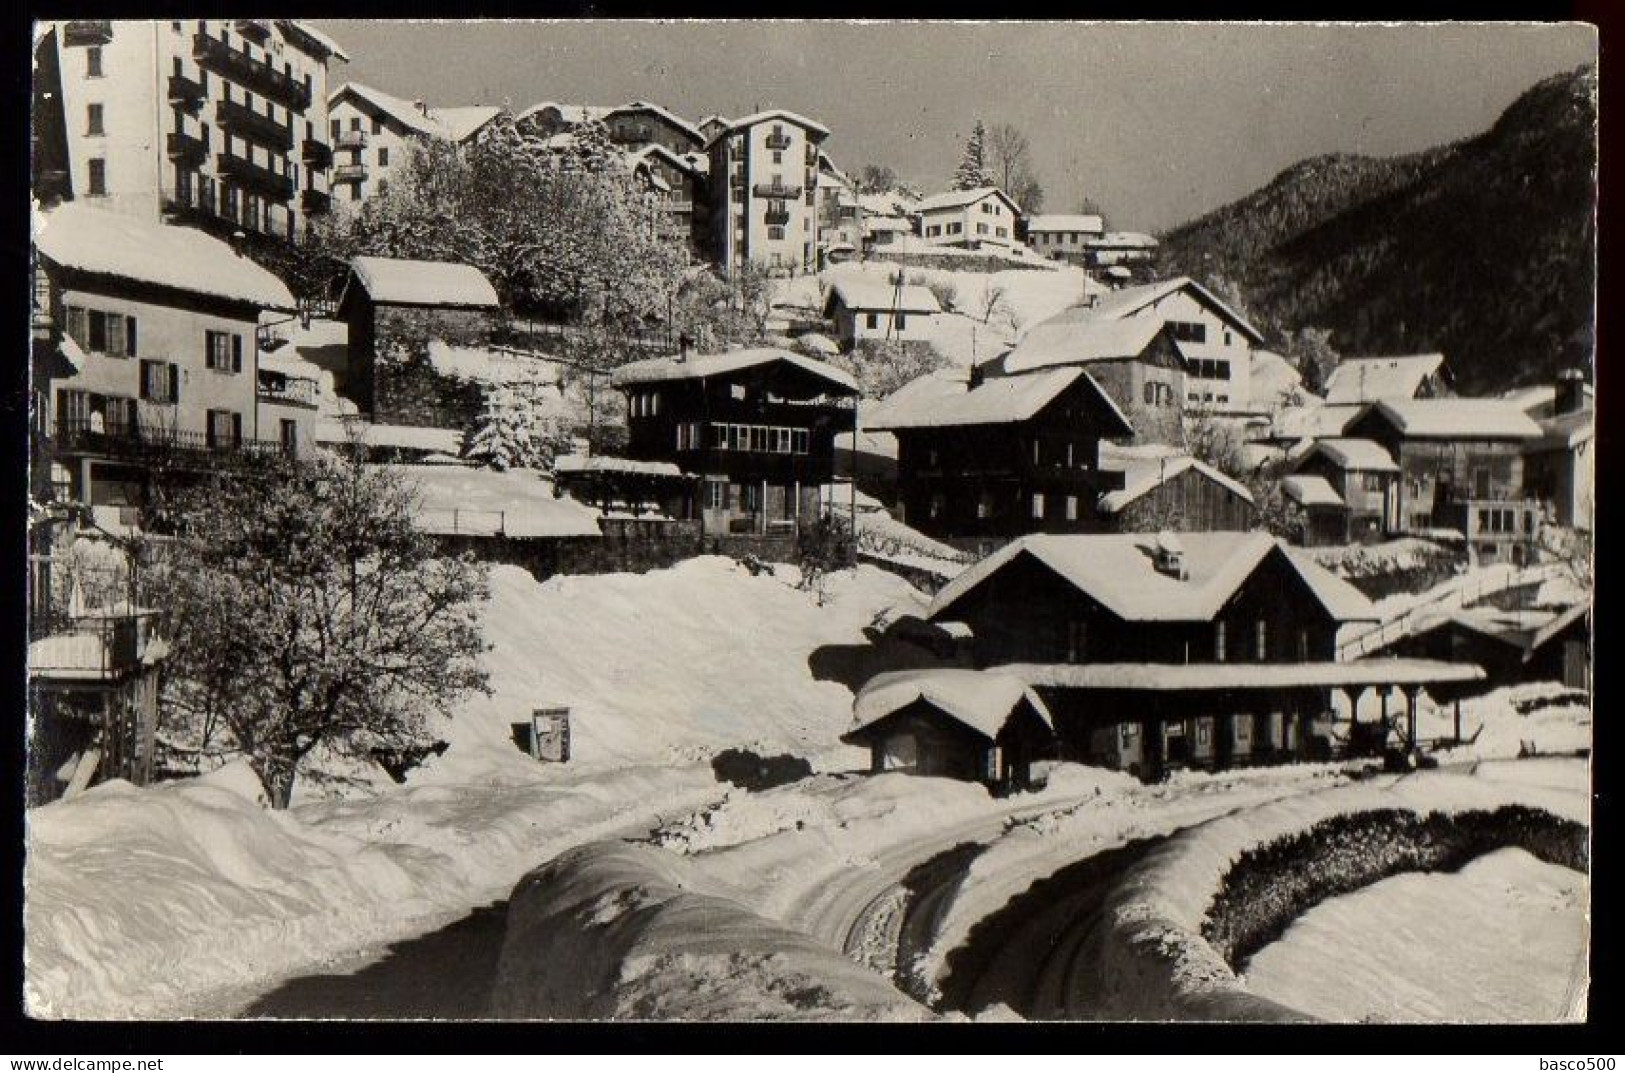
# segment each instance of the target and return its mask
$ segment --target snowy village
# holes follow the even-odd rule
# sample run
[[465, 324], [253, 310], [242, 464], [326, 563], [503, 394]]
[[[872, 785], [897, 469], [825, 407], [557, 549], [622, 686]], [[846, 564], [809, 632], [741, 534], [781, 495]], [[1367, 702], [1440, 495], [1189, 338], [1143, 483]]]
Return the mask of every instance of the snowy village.
[[[892, 167], [872, 145], [915, 138], [914, 118], [866, 103], [867, 135], [797, 90], [717, 86], [711, 115], [651, 74], [619, 103], [539, 66], [524, 75], [532, 97], [441, 98], [368, 54], [374, 26], [281, 19], [35, 23], [24, 1000], [36, 1019], [981, 1020], [1553, 1023], [1585, 1018], [1589, 980], [1596, 69], [1558, 49], [1479, 121], [1406, 156], [1329, 154], [1153, 222], [1069, 192], [1097, 181], [1045, 153], [1065, 132], [1003, 121], [999, 99], [944, 119], [930, 164]], [[503, 31], [541, 41], [566, 29], [537, 22]]]

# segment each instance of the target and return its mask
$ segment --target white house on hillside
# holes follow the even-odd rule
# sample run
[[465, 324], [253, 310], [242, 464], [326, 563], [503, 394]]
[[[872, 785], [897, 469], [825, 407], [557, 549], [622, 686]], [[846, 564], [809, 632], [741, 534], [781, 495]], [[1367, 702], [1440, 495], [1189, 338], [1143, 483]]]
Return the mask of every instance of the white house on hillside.
[[1026, 240], [1029, 247], [1046, 258], [1083, 265], [1089, 261], [1089, 243], [1104, 234], [1104, 220], [1099, 214], [1046, 214], [1030, 216], [1026, 225]]
[[1326, 384], [1326, 402], [1333, 404], [1363, 403], [1389, 399], [1432, 398], [1448, 393], [1447, 382], [1448, 371], [1442, 353], [1429, 353], [1417, 355], [1350, 358], [1343, 358], [1332, 372]]
[[917, 285], [898, 286], [879, 280], [842, 279], [834, 283], [826, 299], [824, 315], [835, 322], [836, 336], [844, 348], [850, 349], [856, 342], [867, 340], [925, 341], [931, 338], [935, 320], [941, 308], [934, 294], [925, 287]]
[[1016, 224], [1022, 210], [1010, 197], [996, 187], [983, 187], [970, 190], [948, 192], [923, 199], [915, 207], [919, 220], [919, 235], [929, 244], [976, 249], [985, 245], [1010, 249], [1020, 244], [1016, 236]]

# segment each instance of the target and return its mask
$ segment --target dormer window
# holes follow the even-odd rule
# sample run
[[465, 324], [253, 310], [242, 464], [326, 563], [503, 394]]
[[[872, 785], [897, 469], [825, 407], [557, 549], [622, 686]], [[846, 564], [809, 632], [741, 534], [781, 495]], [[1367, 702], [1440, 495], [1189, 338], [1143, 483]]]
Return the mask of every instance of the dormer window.
[[1183, 561], [1184, 548], [1172, 532], [1165, 531], [1158, 534], [1152, 552], [1155, 569], [1160, 573], [1181, 580], [1186, 580], [1188, 576]]

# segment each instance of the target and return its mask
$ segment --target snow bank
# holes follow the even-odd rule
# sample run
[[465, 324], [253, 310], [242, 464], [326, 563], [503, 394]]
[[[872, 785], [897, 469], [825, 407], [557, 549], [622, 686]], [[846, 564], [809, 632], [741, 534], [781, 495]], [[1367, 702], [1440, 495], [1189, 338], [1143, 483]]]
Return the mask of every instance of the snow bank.
[[852, 692], [839, 682], [816, 680], [810, 660], [821, 647], [865, 644], [862, 631], [885, 606], [906, 601], [923, 606], [923, 598], [898, 577], [870, 566], [828, 576], [822, 603], [784, 577], [755, 576], [726, 557], [701, 557], [650, 573], [555, 577], [540, 583], [519, 567], [493, 566], [484, 626], [493, 696], [474, 698], [447, 732], [452, 748], [441, 761], [475, 775], [516, 755], [509, 724], [527, 720], [533, 707], [558, 705], [571, 707], [573, 768], [707, 759], [722, 747], [737, 746], [768, 754], [787, 752], [838, 767], [862, 763], [863, 752], [838, 743], [850, 720]]
[[[1528, 756], [1574, 756], [1592, 749], [1593, 713], [1587, 695], [1550, 681], [1505, 687], [1462, 702], [1462, 733], [1466, 742], [1462, 746], [1442, 749], [1437, 754], [1442, 763], [1476, 760], [1505, 760]], [[1418, 714], [1418, 735], [1424, 739], [1448, 737], [1454, 733], [1454, 712], [1450, 705], [1423, 705]]]
[[682, 859], [650, 847], [605, 842], [577, 848], [526, 877], [512, 895], [496, 985], [495, 1014], [507, 1018], [616, 1018], [699, 1020], [921, 1021], [931, 1014], [834, 949], [754, 914]]
[[1236, 812], [1188, 830], [1155, 849], [1125, 875], [1105, 899], [1101, 925], [1091, 938], [1086, 958], [1100, 967], [1092, 1003], [1097, 1016], [1145, 1019], [1299, 1020], [1307, 1016], [1248, 992], [1219, 949], [1203, 937], [1212, 906], [1242, 855], [1280, 839], [1307, 832], [1322, 822], [1357, 813], [1413, 813], [1419, 817], [1490, 812], [1511, 805], [1525, 805], [1577, 823], [1586, 823], [1587, 797], [1583, 788], [1556, 789], [1433, 773], [1398, 780], [1350, 785]]
[[717, 793], [708, 769], [633, 770], [581, 779], [531, 769], [529, 781], [471, 785], [434, 780], [371, 799], [314, 803], [279, 813], [263, 809], [253, 775], [239, 762], [202, 778], [142, 790], [115, 780], [73, 799], [30, 811], [27, 871], [25, 992], [31, 1014], [42, 1017], [115, 1018], [186, 1015], [210, 991], [241, 989], [373, 942], [388, 941], [424, 930], [427, 922], [501, 896], [527, 868], [583, 838], [603, 837], [630, 824], [656, 824], [652, 801], [682, 812]]

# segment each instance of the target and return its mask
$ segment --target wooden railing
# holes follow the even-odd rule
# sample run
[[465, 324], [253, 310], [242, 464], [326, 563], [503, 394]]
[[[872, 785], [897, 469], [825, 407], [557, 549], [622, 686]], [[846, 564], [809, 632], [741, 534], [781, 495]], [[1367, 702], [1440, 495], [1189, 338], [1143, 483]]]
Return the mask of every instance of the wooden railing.
[[1555, 576], [1558, 568], [1553, 563], [1521, 568], [1493, 568], [1476, 576], [1451, 579], [1432, 591], [1425, 600], [1409, 606], [1394, 617], [1344, 640], [1337, 645], [1336, 656], [1339, 660], [1352, 660], [1378, 650], [1415, 632], [1420, 624], [1444, 612], [1468, 606], [1486, 598], [1511, 589], [1539, 583]]

